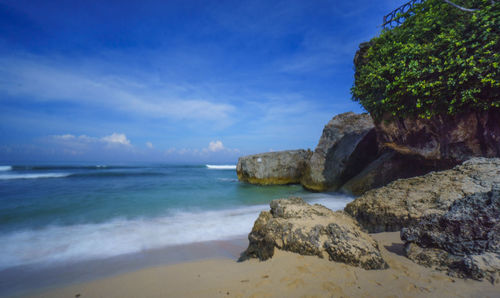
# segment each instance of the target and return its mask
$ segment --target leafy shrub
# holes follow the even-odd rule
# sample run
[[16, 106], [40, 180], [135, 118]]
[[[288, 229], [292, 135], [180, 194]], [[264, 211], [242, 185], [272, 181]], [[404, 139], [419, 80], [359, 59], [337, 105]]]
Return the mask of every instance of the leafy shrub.
[[400, 117], [417, 117], [429, 119], [433, 116], [447, 114], [452, 115], [471, 110], [486, 110], [500, 107], [500, 1], [480, 0], [454, 1], [465, 7], [480, 9], [472, 13], [460, 10], [440, 0], [427, 0], [415, 6], [412, 11], [401, 16], [405, 18], [404, 24], [390, 30], [384, 29], [380, 35], [370, 41], [369, 46], [359, 51], [355, 60], [355, 81], [351, 91], [354, 100], [359, 102], [377, 120], [387, 113]]

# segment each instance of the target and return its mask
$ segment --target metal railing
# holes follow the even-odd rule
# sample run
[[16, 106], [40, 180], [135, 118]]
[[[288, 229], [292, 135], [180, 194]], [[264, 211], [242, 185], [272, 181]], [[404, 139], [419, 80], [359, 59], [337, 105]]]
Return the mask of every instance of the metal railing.
[[396, 27], [400, 25], [404, 22], [404, 18], [403, 15], [412, 10], [415, 4], [422, 2], [426, 0], [412, 0], [402, 5], [383, 17], [383, 21], [382, 26], [384, 28], [392, 28]]

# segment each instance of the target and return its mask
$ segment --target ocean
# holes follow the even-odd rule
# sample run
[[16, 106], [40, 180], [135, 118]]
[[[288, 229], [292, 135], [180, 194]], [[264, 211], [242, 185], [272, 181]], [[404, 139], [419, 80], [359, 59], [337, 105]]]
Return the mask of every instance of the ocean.
[[87, 261], [93, 261], [172, 246], [216, 240], [229, 240], [236, 237], [246, 237], [260, 211], [269, 209], [269, 202], [274, 199], [292, 196], [300, 196], [312, 203], [320, 203], [332, 209], [342, 209], [352, 198], [345, 195], [307, 192], [299, 185], [273, 186], [259, 186], [238, 182], [235, 165], [85, 165], [0, 165], [0, 272], [8, 272], [14, 268], [43, 267]]

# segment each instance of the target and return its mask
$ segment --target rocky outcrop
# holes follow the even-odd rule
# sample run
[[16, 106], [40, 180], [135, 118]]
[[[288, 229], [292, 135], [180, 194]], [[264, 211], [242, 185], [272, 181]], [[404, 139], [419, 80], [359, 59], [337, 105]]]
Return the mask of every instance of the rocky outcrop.
[[424, 175], [434, 170], [443, 169], [440, 166], [419, 156], [413, 155], [405, 155], [389, 149], [381, 152], [375, 160], [368, 165], [359, 173], [344, 184], [342, 186], [340, 190], [345, 193], [357, 196], [363, 195], [366, 191], [386, 185], [391, 182], [403, 178], [407, 178]]
[[493, 185], [500, 185], [500, 158], [474, 158], [452, 169], [439, 172], [433, 172], [423, 176], [397, 180], [384, 187], [368, 191], [346, 206], [345, 211], [357, 219], [360, 224], [370, 232], [397, 231], [404, 227], [417, 222], [424, 216], [432, 214], [442, 214], [448, 210], [455, 200], [474, 193], [490, 191]]
[[239, 158], [237, 166], [237, 174], [240, 181], [248, 182], [248, 183], [265, 185], [274, 184], [288, 184], [299, 183], [307, 165], [308, 161], [311, 156], [312, 152], [308, 150], [290, 150], [286, 151], [264, 153], [242, 157]]
[[487, 111], [473, 111], [453, 116], [435, 116], [429, 119], [395, 118], [391, 116], [387, 116], [376, 125], [379, 142], [382, 147], [388, 147], [401, 153], [418, 155], [428, 160], [433, 160], [443, 164], [456, 165], [472, 157], [500, 157], [500, 109], [491, 109]]
[[471, 194], [455, 201], [445, 214], [431, 214], [424, 216], [421, 220], [402, 229], [401, 237], [405, 244], [407, 256], [414, 261], [420, 264], [444, 270], [455, 276], [477, 279], [485, 278], [494, 283], [500, 276], [500, 187], [488, 192]]
[[349, 216], [341, 211], [335, 212], [321, 205], [309, 205], [300, 198], [272, 200], [270, 212], [264, 211], [259, 215], [249, 236], [249, 246], [242, 256], [241, 260], [254, 257], [263, 260], [271, 258], [276, 248], [305, 255], [315, 255], [321, 258], [328, 258], [332, 261], [343, 262], [350, 265], [357, 266], [367, 269], [382, 269], [388, 266], [381, 256], [377, 243], [367, 234], [361, 230], [357, 223]]
[[347, 181], [358, 173], [368, 164], [376, 158], [377, 154], [377, 150], [376, 136], [372, 119], [368, 114], [356, 114], [352, 112], [336, 115], [324, 128], [322, 135], [302, 178], [301, 183], [305, 188], [316, 191], [335, 190], [339, 188]]

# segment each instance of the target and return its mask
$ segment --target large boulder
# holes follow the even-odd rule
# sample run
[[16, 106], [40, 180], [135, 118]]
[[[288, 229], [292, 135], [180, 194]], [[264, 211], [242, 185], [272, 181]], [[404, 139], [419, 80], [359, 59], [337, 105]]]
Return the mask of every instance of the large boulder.
[[368, 114], [356, 114], [352, 112], [336, 115], [324, 128], [322, 135], [316, 148], [312, 155], [305, 173], [301, 179], [301, 183], [305, 188], [316, 191], [335, 190], [339, 188], [347, 181], [358, 173], [372, 161], [376, 158], [378, 150], [376, 136], [372, 119]]
[[472, 157], [500, 157], [500, 109], [491, 109], [487, 111], [472, 111], [458, 115], [451, 116], [447, 115], [433, 117], [429, 119], [398, 118], [391, 115], [385, 116], [376, 126], [380, 146], [391, 148], [404, 154], [413, 154], [421, 156], [428, 160], [433, 160], [451, 165], [456, 165]]
[[273, 184], [292, 184], [299, 183], [307, 165], [308, 161], [311, 156], [312, 152], [308, 150], [286, 150], [288, 151], [271, 152], [241, 157], [239, 158], [237, 166], [237, 175], [239, 180], [242, 181], [254, 184], [268, 185]]
[[332, 261], [343, 262], [350, 265], [357, 266], [367, 269], [382, 269], [388, 267], [381, 255], [376, 242], [369, 235], [362, 231], [354, 219], [341, 211], [335, 212], [321, 205], [309, 205], [300, 198], [272, 200], [271, 205], [271, 212], [264, 211], [259, 215], [249, 236], [249, 246], [242, 256], [242, 260], [253, 257], [265, 260], [272, 257], [276, 248], [305, 255], [315, 255], [321, 258], [327, 258]]
[[492, 186], [500, 184], [500, 158], [474, 158], [452, 169], [439, 172], [432, 172], [423, 176], [397, 180], [381, 188], [370, 190], [347, 205], [344, 210], [357, 219], [364, 228], [371, 232], [398, 231], [403, 227], [419, 221], [423, 216], [431, 214], [442, 214], [447, 211], [454, 201], [467, 195], [491, 190]]
[[500, 275], [500, 188], [496, 188], [491, 191], [472, 194], [456, 200], [444, 214], [431, 214], [424, 216], [421, 220], [402, 229], [401, 237], [405, 244], [407, 256], [414, 261], [420, 264], [446, 270], [452, 275], [476, 279], [486, 278], [492, 282], [499, 279]]

